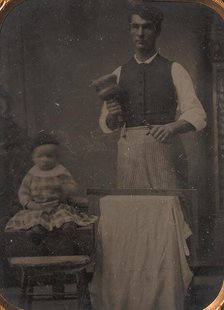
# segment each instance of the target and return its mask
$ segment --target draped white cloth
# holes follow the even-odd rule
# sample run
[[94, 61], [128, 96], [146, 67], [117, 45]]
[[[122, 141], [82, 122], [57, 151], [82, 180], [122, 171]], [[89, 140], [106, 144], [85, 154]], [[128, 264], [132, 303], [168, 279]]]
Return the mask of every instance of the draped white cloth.
[[183, 217], [178, 197], [172, 196], [136, 196], [118, 195], [116, 196], [106, 196], [100, 199], [100, 207], [101, 215], [98, 228], [98, 242], [95, 273], [90, 288], [92, 306], [94, 310], [162, 310], [166, 309], [179, 310], [183, 309], [184, 297], [192, 276], [185, 256], [189, 254], [186, 243], [186, 239], [190, 236], [191, 232]]

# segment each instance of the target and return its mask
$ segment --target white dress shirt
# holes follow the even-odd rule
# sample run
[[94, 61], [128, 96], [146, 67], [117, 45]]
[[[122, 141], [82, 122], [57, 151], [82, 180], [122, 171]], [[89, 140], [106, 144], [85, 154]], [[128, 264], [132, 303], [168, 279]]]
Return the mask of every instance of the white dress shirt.
[[[193, 125], [197, 131], [202, 130], [206, 125], [206, 114], [203, 107], [196, 94], [194, 89], [192, 80], [189, 74], [183, 66], [173, 61], [171, 69], [171, 74], [176, 91], [177, 95], [177, 106], [176, 115], [178, 116], [177, 120], [184, 120]], [[100, 127], [104, 133], [110, 133], [113, 131], [106, 125], [106, 119], [109, 112], [104, 101], [104, 103], [101, 111], [101, 115], [99, 121]], [[135, 54], [134, 58], [138, 64], [142, 63], [146, 63], [148, 64], [156, 57], [157, 53], [151, 57], [143, 62], [139, 61]], [[121, 65], [112, 74], [117, 75], [117, 83], [119, 83], [120, 76], [121, 72]]]

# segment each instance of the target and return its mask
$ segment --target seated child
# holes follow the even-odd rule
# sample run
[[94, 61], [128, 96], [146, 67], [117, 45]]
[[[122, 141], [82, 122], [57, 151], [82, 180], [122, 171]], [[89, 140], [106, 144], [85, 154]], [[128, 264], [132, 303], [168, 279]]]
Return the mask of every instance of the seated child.
[[32, 157], [34, 165], [27, 173], [23, 180], [18, 193], [20, 203], [24, 209], [16, 213], [14, 217], [10, 219], [6, 226], [6, 231], [12, 231], [25, 230], [27, 234], [31, 237], [34, 244], [39, 245], [44, 239], [49, 231], [56, 229], [60, 229], [66, 236], [75, 237], [76, 233], [76, 226], [86, 226], [95, 222], [98, 217], [78, 213], [75, 208], [69, 205], [67, 201], [71, 201], [75, 198], [77, 191], [77, 185], [72, 176], [66, 168], [59, 163], [59, 144], [55, 136], [41, 131], [34, 140], [32, 151]]

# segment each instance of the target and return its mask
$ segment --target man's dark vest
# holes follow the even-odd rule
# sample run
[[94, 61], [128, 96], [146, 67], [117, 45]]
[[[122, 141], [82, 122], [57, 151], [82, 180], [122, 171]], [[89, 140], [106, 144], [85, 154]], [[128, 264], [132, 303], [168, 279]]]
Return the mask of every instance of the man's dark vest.
[[166, 124], [175, 120], [176, 110], [177, 104], [176, 93], [171, 74], [171, 70], [172, 62], [159, 55], [157, 55], [150, 64], [138, 64], [134, 58], [130, 60], [124, 65], [122, 66], [119, 84], [123, 91], [123, 102], [122, 100], [123, 117], [127, 127], [139, 126], [147, 124]]

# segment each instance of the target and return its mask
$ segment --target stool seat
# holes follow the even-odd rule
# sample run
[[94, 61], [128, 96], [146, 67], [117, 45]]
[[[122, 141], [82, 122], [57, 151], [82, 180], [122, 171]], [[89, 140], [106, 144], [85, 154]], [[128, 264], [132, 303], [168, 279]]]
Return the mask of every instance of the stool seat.
[[41, 268], [45, 267], [49, 268], [50, 267], [54, 268], [61, 267], [64, 269], [79, 268], [83, 266], [85, 266], [91, 262], [89, 261], [91, 261], [89, 256], [81, 255], [76, 255], [74, 256], [49, 256], [27, 257], [16, 257], [8, 258], [8, 261], [11, 267], [19, 267], [27, 269], [30, 268]]
[[94, 240], [94, 225], [91, 225], [83, 227], [77, 227], [77, 238], [73, 240], [69, 240], [59, 233], [59, 232], [54, 230], [48, 234], [44, 241], [38, 246], [34, 247], [31, 239], [27, 236], [26, 231], [21, 230], [15, 231], [8, 231], [4, 232], [5, 244], [5, 251], [7, 257], [21, 257], [26, 256], [30, 257], [41, 256], [61, 256], [70, 255], [89, 255], [93, 252]]

